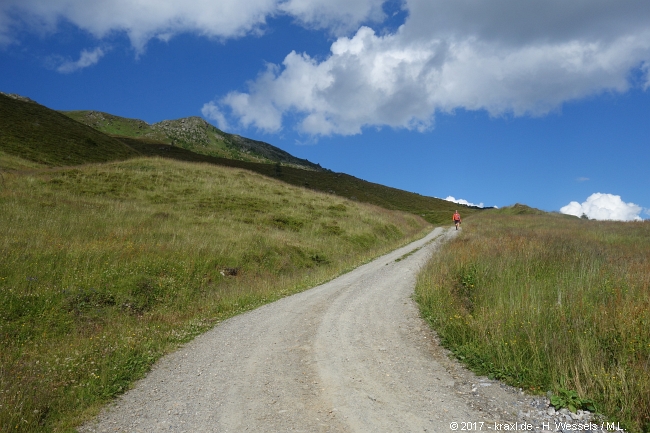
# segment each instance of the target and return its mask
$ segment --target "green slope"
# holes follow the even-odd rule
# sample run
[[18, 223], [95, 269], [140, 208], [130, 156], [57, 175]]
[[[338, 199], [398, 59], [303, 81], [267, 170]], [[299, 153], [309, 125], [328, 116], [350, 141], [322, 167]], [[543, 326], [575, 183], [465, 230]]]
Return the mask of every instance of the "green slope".
[[[436, 224], [449, 223], [454, 209], [460, 209], [463, 216], [475, 213], [477, 209], [365, 181], [343, 173], [336, 173], [322, 169], [303, 169], [294, 164], [282, 162], [269, 163], [273, 159], [250, 156], [247, 161], [241, 153], [220, 155], [216, 150], [214, 156], [196, 150], [197, 146], [179, 146], [180, 138], [171, 146], [171, 130], [180, 131], [176, 137], [200, 136], [199, 130], [192, 129], [199, 123], [191, 118], [186, 119], [187, 128], [171, 125], [175, 122], [183, 125], [183, 119], [164, 123], [170, 127], [157, 129], [140, 120], [123, 118], [102, 113], [82, 111], [68, 112], [64, 115], [32, 102], [27, 102], [0, 95], [0, 110], [3, 114], [0, 125], [0, 151], [29, 160], [56, 166], [118, 160], [140, 155], [151, 156], [190, 162], [200, 162], [245, 169], [295, 185], [390, 209], [406, 211], [424, 217], [428, 222]], [[238, 142], [243, 146], [258, 143], [256, 149], [263, 149], [263, 145], [269, 146], [269, 152], [284, 152], [268, 144], [225, 133], [209, 125], [214, 133]], [[14, 160], [8, 161], [0, 156], [0, 167], [11, 168], [19, 164]], [[74, 121], [75, 118], [86, 119], [87, 125]], [[108, 135], [92, 128], [97, 128], [114, 135]]]
[[463, 216], [467, 216], [481, 210], [474, 208], [457, 204], [441, 199], [424, 196], [414, 193], [366, 181], [344, 173], [336, 173], [329, 171], [312, 171], [278, 164], [274, 165], [200, 155], [181, 148], [145, 140], [124, 138], [123, 141], [143, 155], [156, 156], [171, 159], [193, 162], [202, 162], [246, 169], [266, 176], [273, 177], [286, 183], [340, 196], [353, 200], [373, 204], [387, 209], [407, 211], [423, 217], [430, 223], [437, 224], [450, 222], [454, 209], [460, 209]]
[[280, 163], [310, 170], [323, 170], [320, 166], [303, 159], [298, 158], [270, 144], [227, 133], [220, 130], [199, 117], [191, 117], [174, 120], [167, 120], [150, 125], [142, 120], [125, 118], [106, 113], [95, 111], [69, 111], [63, 113], [71, 118], [107, 134], [133, 138], [144, 138], [180, 147], [200, 154], [252, 162], [271, 163]]
[[0, 150], [8, 154], [51, 166], [70, 165], [121, 160], [136, 156], [137, 152], [122, 142], [77, 122], [55, 111], [34, 102], [29, 102], [0, 93]]

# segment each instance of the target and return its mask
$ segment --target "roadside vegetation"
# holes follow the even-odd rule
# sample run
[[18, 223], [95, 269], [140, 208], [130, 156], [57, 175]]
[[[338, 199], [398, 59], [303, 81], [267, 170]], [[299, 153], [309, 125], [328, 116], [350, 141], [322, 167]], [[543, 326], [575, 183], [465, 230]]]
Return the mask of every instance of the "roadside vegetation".
[[436, 255], [419, 278], [415, 294], [423, 314], [437, 332], [445, 346], [477, 373], [491, 376], [535, 393], [553, 392], [555, 402], [588, 406], [594, 403], [597, 410], [632, 432], [650, 432], [650, 222], [597, 222], [538, 211], [521, 206], [498, 210], [492, 210], [464, 219], [463, 232]]
[[431, 228], [420, 216], [388, 210], [297, 187], [246, 170], [156, 158], [135, 158], [124, 161], [59, 168], [43, 168], [0, 151], [0, 167], [4, 167], [0, 188], [0, 415], [0, 432], [73, 431], [75, 426], [97, 413], [102, 405], [131, 386], [157, 359], [228, 317], [316, 285], [425, 234]]

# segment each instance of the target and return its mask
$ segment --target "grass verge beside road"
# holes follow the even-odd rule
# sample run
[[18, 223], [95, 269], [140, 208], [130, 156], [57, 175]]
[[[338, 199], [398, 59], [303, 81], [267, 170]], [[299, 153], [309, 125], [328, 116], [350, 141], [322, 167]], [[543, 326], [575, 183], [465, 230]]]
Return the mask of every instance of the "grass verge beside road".
[[444, 345], [475, 371], [530, 390], [536, 393], [550, 391], [556, 394], [570, 390], [576, 391], [581, 398], [594, 400], [598, 410], [635, 432], [650, 432], [650, 222], [627, 223], [586, 221], [559, 215], [512, 215], [512, 208], [498, 211], [487, 211], [466, 220], [465, 230], [436, 255], [419, 278], [415, 294], [424, 316], [438, 333]]
[[112, 163], [20, 172], [5, 172], [0, 190], [0, 366], [0, 431], [68, 431], [97, 412], [101, 406], [142, 376], [158, 358], [228, 317], [325, 281], [425, 234], [431, 226], [418, 217], [303, 189], [243, 170], [210, 165], [144, 158]]

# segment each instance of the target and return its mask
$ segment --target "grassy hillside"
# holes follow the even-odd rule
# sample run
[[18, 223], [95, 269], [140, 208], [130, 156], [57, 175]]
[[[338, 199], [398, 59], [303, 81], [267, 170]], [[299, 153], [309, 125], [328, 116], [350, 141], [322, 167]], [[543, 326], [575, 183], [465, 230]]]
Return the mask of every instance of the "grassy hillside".
[[137, 156], [137, 152], [122, 142], [72, 120], [66, 116], [36, 103], [15, 99], [0, 93], [0, 150], [8, 154], [36, 162], [53, 166], [68, 165], [119, 160]]
[[0, 191], [0, 357], [0, 431], [65, 431], [96, 413], [98, 408], [142, 376], [156, 359], [227, 317], [318, 284], [424, 234], [431, 227], [418, 217], [299, 188], [241, 169], [142, 157], [122, 162], [25, 172], [5, 172]]
[[634, 432], [650, 432], [650, 222], [625, 223], [588, 221], [557, 214], [548, 214], [520, 205], [496, 211], [487, 211], [467, 219], [467, 229], [433, 260], [420, 277], [416, 291], [422, 311], [439, 334], [444, 344], [473, 369], [535, 392], [551, 391], [560, 397], [574, 390], [581, 399], [594, 401], [597, 409]]
[[455, 209], [460, 209], [462, 216], [468, 216], [481, 210], [422, 195], [366, 181], [344, 173], [335, 173], [328, 171], [312, 171], [278, 165], [261, 164], [222, 158], [214, 158], [190, 152], [180, 148], [141, 140], [124, 139], [130, 146], [144, 155], [157, 156], [185, 161], [206, 162], [232, 167], [241, 168], [271, 177], [293, 185], [328, 193], [347, 198], [351, 200], [369, 203], [388, 209], [407, 211], [420, 216], [432, 224], [446, 224], [451, 221], [451, 216]]
[[69, 111], [63, 113], [71, 118], [107, 134], [135, 138], [143, 138], [176, 146], [199, 154], [251, 162], [272, 163], [279, 163], [309, 170], [322, 170], [320, 166], [294, 156], [270, 144], [227, 133], [218, 129], [199, 117], [191, 117], [174, 120], [167, 120], [150, 125], [142, 120], [125, 118], [95, 111]]
[[389, 209], [406, 211], [420, 216], [432, 224], [446, 224], [451, 221], [451, 217], [455, 209], [459, 209], [464, 217], [480, 211], [474, 208], [456, 204], [443, 200], [413, 193], [362, 180], [350, 175], [325, 171], [304, 170], [289, 166], [264, 164], [221, 158], [216, 158], [197, 154], [180, 148], [148, 141], [132, 139], [122, 139], [143, 155], [155, 156], [186, 161], [205, 162], [245, 169], [277, 179], [290, 184], [344, 197], [353, 200], [372, 204]]
[[[455, 208], [459, 208], [464, 217], [478, 211], [476, 209], [365, 181], [346, 174], [322, 170], [300, 169], [294, 164], [277, 163], [269, 164], [270, 158], [264, 159], [265, 163], [256, 162], [234, 158], [213, 156], [195, 152], [180, 146], [174, 146], [160, 141], [170, 138], [152, 130], [151, 126], [140, 120], [127, 119], [96, 112], [67, 112], [68, 117], [40, 105], [13, 99], [0, 94], [0, 112], [4, 113], [0, 120], [0, 151], [18, 158], [10, 163], [7, 158], [0, 158], [0, 170], [28, 168], [23, 160], [55, 166], [63, 166], [123, 159], [138, 156], [158, 156], [169, 159], [193, 162], [202, 162], [246, 169], [295, 185], [383, 207], [387, 209], [402, 210], [421, 216], [433, 224], [447, 224]], [[109, 136], [72, 120], [74, 118], [83, 120], [97, 128], [116, 135]], [[253, 142], [245, 138], [218, 132], [225, 137], [230, 137], [230, 141]]]

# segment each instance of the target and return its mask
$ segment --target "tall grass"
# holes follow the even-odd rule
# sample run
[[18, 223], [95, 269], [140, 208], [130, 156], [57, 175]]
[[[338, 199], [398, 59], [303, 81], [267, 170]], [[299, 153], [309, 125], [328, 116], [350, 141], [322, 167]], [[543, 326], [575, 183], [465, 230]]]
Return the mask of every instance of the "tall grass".
[[156, 359], [228, 317], [322, 282], [423, 234], [429, 226], [420, 218], [301, 189], [244, 170], [152, 159], [134, 159], [125, 162], [32, 172], [27, 174], [5, 172], [0, 191], [0, 413], [0, 431], [68, 431], [97, 412], [101, 405], [126, 389], [146, 372]]
[[582, 397], [595, 400], [597, 409], [612, 418], [619, 420], [631, 431], [649, 431], [650, 420], [650, 224], [585, 221], [558, 215], [506, 215], [491, 211], [470, 218], [463, 233], [432, 261], [419, 280], [416, 292], [423, 313], [440, 335], [444, 345], [476, 371], [537, 392], [573, 389]]

